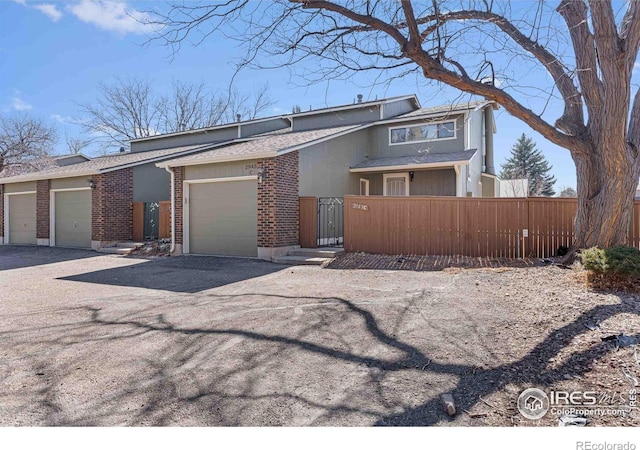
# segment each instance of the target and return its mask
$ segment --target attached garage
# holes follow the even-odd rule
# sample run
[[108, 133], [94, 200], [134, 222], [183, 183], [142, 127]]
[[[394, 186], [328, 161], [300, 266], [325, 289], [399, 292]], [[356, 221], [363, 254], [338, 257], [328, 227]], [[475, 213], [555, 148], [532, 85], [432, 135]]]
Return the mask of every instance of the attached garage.
[[187, 225], [188, 253], [198, 254], [257, 257], [257, 182], [256, 177], [238, 177], [233, 179], [223, 179], [192, 182], [188, 182], [185, 187], [185, 195], [187, 199], [188, 219]]
[[91, 248], [91, 215], [92, 211], [91, 206], [91, 189], [76, 189], [72, 190], [51, 191], [52, 219], [52, 245], [63, 247]]
[[18, 193], [5, 194], [5, 213], [8, 220], [5, 221], [5, 238], [7, 243], [11, 244], [36, 245], [37, 241], [36, 234], [36, 192], [22, 192]]

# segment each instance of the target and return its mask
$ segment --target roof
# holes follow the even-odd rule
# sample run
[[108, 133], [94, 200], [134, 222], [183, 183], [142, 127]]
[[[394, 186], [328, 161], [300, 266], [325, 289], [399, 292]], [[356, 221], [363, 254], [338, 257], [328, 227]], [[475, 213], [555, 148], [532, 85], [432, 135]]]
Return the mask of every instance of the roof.
[[462, 114], [469, 111], [478, 110], [490, 105], [496, 106], [496, 103], [492, 101], [483, 100], [472, 102], [440, 105], [432, 107], [422, 108], [400, 115], [378, 122], [378, 124], [382, 124], [426, 118], [449, 116]]
[[285, 133], [278, 131], [250, 138], [243, 142], [234, 141], [223, 146], [207, 151], [161, 162], [155, 165], [159, 167], [175, 167], [229, 161], [272, 157], [341, 136], [370, 126], [373, 124], [366, 124], [293, 132], [289, 131]]
[[477, 149], [456, 152], [442, 153], [424, 153], [417, 155], [371, 159], [368, 159], [350, 168], [352, 172], [369, 172], [383, 170], [389, 170], [390, 168], [407, 169], [414, 167], [418, 168], [439, 167], [445, 167], [467, 162], [476, 154]]
[[51, 159], [56, 160], [63, 160], [65, 159], [78, 157], [82, 158], [86, 160], [92, 159], [88, 157], [81, 153], [70, 153], [72, 154], [56, 155], [52, 156]]
[[292, 118], [325, 113], [361, 108], [374, 105], [379, 105], [408, 99], [412, 100], [419, 108], [420, 104], [418, 98], [413, 94], [410, 95], [399, 96], [383, 99], [331, 107], [320, 108], [307, 111], [303, 111], [296, 113], [283, 114], [262, 118], [243, 121], [231, 122], [214, 126], [169, 133], [133, 139], [128, 142], [132, 143], [174, 136], [197, 133], [204, 133], [215, 130], [240, 126], [273, 120], [281, 119], [288, 120]]
[[180, 155], [211, 148], [216, 144], [194, 145], [162, 150], [149, 151], [145, 152], [125, 153], [95, 158], [84, 162], [63, 166], [52, 167], [43, 170], [22, 175], [4, 178], [0, 178], [0, 184], [4, 184], [47, 179], [65, 178], [103, 173], [111, 171], [157, 161]]

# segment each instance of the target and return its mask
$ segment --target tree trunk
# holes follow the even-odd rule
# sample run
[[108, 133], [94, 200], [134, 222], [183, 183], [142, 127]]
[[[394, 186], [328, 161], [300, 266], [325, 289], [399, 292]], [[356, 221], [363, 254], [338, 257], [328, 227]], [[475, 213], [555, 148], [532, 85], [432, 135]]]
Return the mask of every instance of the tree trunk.
[[575, 221], [575, 235], [574, 250], [596, 246], [603, 248], [620, 245], [627, 245], [633, 210], [633, 204], [639, 178], [639, 159], [627, 146], [623, 139], [618, 139], [618, 145], [600, 143], [604, 148], [592, 148], [584, 153], [573, 155], [576, 164], [577, 178], [578, 206]]

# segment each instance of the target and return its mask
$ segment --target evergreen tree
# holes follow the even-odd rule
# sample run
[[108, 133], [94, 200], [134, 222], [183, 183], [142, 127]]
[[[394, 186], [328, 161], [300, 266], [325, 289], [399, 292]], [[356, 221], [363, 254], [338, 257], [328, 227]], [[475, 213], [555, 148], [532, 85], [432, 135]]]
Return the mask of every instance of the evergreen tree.
[[524, 178], [528, 179], [528, 190], [529, 196], [553, 196], [555, 193], [553, 186], [557, 179], [549, 173], [552, 168], [546, 159], [531, 138], [528, 137], [523, 133], [511, 150], [511, 155], [502, 166], [502, 170], [500, 174], [500, 178], [505, 179], [520, 179]]
[[559, 194], [559, 197], [577, 197], [577, 193], [575, 189], [571, 187], [565, 187], [564, 190], [563, 188]]

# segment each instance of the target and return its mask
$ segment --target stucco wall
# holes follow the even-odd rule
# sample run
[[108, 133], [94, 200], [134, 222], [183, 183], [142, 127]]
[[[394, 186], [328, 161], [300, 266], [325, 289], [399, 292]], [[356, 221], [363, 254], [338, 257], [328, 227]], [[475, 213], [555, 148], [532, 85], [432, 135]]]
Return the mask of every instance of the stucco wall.
[[185, 180], [211, 179], [216, 178], [258, 175], [258, 160], [246, 160], [244, 161], [229, 162], [214, 164], [207, 164], [195, 166], [185, 166]]
[[340, 197], [346, 194], [359, 194], [359, 176], [349, 172], [349, 168], [364, 160], [368, 143], [367, 129], [365, 129], [305, 148], [300, 151], [299, 160], [300, 196], [335, 197]]
[[26, 182], [6, 184], [4, 192], [7, 193], [28, 192], [31, 191], [36, 192], [36, 182], [34, 181], [32, 182]]
[[58, 189], [84, 188], [89, 187], [89, 181], [93, 177], [90, 175], [86, 175], [88, 176], [68, 178], [56, 179], [51, 180], [51, 189], [55, 190]]
[[133, 168], [133, 202], [149, 202], [170, 201], [170, 174], [163, 168], [156, 167], [154, 163], [144, 164]]

